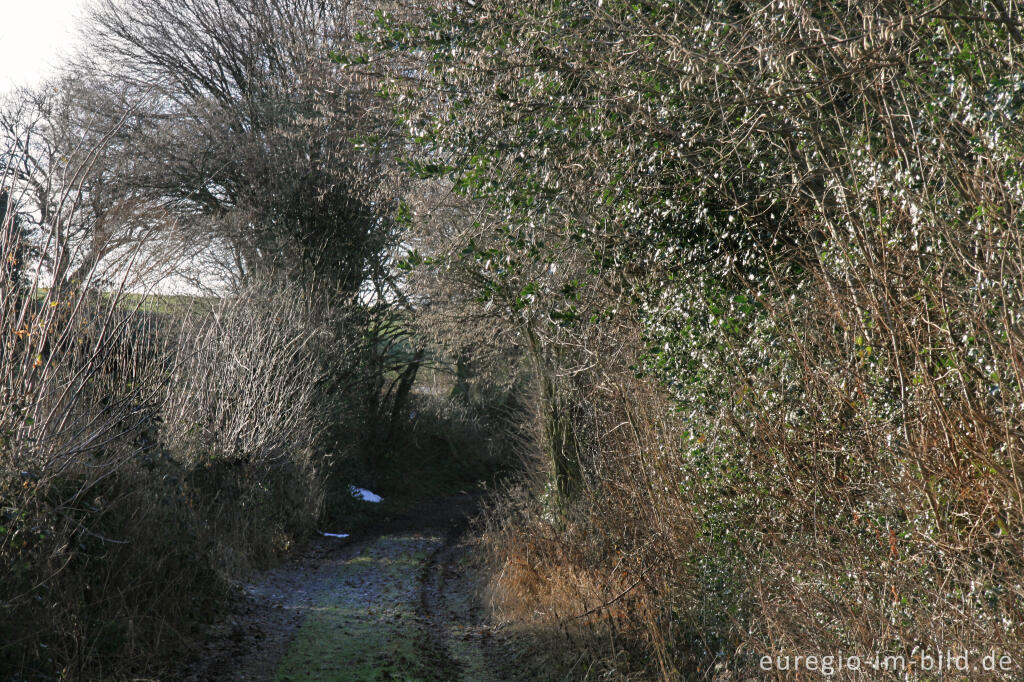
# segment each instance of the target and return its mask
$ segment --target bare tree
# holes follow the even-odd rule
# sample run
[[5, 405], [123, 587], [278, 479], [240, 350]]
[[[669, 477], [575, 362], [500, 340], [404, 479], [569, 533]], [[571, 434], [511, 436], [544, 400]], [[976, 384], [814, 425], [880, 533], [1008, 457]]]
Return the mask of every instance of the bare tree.
[[124, 186], [122, 179], [128, 175], [133, 162], [121, 141], [131, 134], [132, 106], [114, 93], [103, 92], [85, 79], [68, 76], [48, 82], [38, 88], [19, 90], [0, 104], [0, 147], [26, 233], [34, 232], [44, 240], [31, 246], [48, 273], [40, 283], [63, 289], [78, 289], [103, 279], [101, 264], [116, 272], [117, 264], [110, 261], [134, 252], [133, 247], [151, 237], [161, 226], [166, 215], [148, 199]]
[[232, 247], [237, 270], [244, 276], [248, 271], [327, 273], [342, 291], [356, 291], [385, 241], [391, 188], [383, 163], [389, 124], [366, 105], [375, 95], [371, 78], [341, 75], [328, 54], [350, 37], [347, 5], [323, 0], [133, 0], [129, 2], [102, 1], [94, 8], [89, 32], [105, 78], [154, 98], [133, 141], [135, 164], [129, 180], [133, 189], [156, 198], [198, 232], [217, 235]]

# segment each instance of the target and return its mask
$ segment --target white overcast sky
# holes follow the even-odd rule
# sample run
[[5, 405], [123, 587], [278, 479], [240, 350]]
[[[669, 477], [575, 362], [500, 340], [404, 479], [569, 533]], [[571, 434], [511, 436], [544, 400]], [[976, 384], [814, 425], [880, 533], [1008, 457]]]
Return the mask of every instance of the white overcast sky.
[[88, 0], [0, 0], [0, 92], [4, 92], [15, 86], [31, 85], [52, 74], [55, 65], [60, 61], [61, 57], [72, 53], [77, 40], [76, 27]]

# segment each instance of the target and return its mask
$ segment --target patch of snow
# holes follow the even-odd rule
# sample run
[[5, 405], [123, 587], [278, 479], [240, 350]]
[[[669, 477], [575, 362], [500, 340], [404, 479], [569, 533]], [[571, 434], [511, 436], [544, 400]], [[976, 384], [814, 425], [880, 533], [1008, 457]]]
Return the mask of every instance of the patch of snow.
[[350, 485], [350, 493], [355, 497], [367, 502], [378, 503], [382, 501], [381, 497], [365, 489]]
[[348, 538], [350, 534], [344, 533], [333, 533], [321, 532], [321, 536], [322, 535], [326, 537], [341, 538]]

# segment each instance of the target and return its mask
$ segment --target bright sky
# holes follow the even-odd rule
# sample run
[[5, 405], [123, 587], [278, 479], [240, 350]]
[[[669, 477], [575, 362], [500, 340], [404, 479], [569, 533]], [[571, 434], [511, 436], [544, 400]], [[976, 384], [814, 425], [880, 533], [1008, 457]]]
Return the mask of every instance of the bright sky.
[[16, 86], [31, 85], [50, 75], [62, 56], [70, 54], [77, 39], [76, 28], [77, 20], [82, 15], [88, 0], [0, 0], [0, 93]]

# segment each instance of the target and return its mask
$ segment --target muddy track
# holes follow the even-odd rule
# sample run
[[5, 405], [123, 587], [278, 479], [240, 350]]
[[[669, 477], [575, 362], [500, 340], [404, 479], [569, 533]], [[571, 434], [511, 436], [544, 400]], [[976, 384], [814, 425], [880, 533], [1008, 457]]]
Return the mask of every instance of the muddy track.
[[191, 680], [481, 680], [511, 679], [501, 638], [495, 637], [477, 597], [477, 575], [470, 558], [467, 530], [469, 517], [475, 512], [481, 499], [466, 495], [431, 504], [349, 539], [319, 538], [300, 556], [246, 586], [244, 602], [236, 612], [206, 633], [191, 662], [167, 678]]
[[432, 552], [429, 558], [424, 562], [420, 576], [418, 612], [429, 626], [426, 631], [425, 654], [435, 659], [437, 672], [446, 674], [449, 679], [458, 678], [462, 672], [460, 662], [453, 656], [449, 642], [447, 614], [442, 613], [446, 603], [444, 592], [446, 586], [443, 573], [447, 564], [446, 557], [441, 557], [452, 547], [454, 533], [449, 532], [443, 544]]

